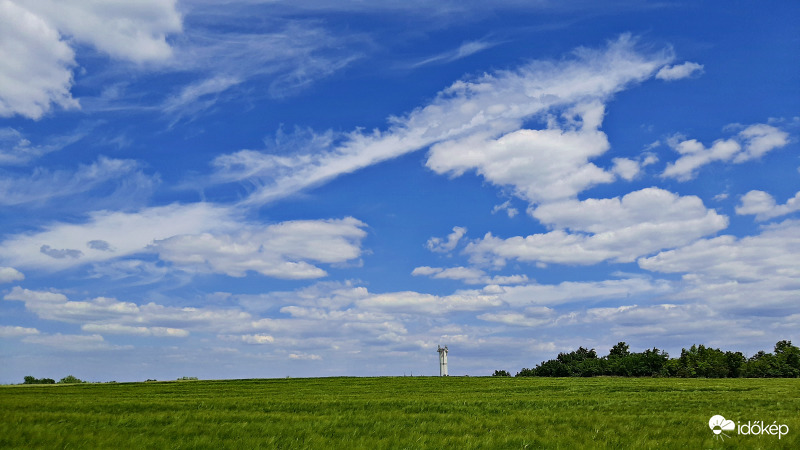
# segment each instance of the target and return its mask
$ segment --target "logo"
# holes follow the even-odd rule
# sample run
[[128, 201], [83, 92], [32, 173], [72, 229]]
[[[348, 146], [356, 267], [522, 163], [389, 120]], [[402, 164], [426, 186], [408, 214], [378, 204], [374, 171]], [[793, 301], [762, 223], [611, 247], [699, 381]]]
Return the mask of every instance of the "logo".
[[736, 426], [732, 420], [726, 420], [723, 416], [719, 415], [713, 415], [709, 421], [709, 427], [715, 435], [714, 438], [724, 439], [724, 437], [731, 437], [727, 434], [723, 431], [731, 431], [735, 430]]
[[724, 440], [725, 437], [730, 438], [731, 436], [725, 432], [736, 432], [740, 435], [777, 435], [779, 440], [784, 435], [788, 434], [790, 428], [785, 424], [778, 424], [775, 420], [771, 425], [759, 420], [743, 423], [739, 421], [728, 420], [721, 415], [714, 415], [709, 420], [708, 425], [714, 435], [714, 438]]

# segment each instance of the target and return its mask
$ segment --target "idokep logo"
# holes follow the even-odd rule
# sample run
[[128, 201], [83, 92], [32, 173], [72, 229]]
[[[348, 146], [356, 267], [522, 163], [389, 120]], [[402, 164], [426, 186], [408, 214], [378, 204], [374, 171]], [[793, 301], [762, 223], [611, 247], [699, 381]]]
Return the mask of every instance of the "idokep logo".
[[709, 427], [714, 434], [714, 438], [724, 439], [724, 437], [730, 438], [730, 435], [725, 433], [735, 431], [740, 435], [777, 435], [779, 440], [784, 435], [788, 434], [790, 428], [785, 424], [777, 424], [777, 420], [771, 424], [767, 424], [762, 421], [749, 421], [745, 424], [737, 421], [735, 424], [732, 420], [728, 420], [721, 415], [713, 415], [709, 421]]

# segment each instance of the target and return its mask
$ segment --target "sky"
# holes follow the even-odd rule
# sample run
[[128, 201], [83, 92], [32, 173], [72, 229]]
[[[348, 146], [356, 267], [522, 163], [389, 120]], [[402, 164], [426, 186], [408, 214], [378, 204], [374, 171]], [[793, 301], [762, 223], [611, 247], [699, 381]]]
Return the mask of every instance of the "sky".
[[438, 375], [438, 345], [448, 346], [450, 375], [489, 375], [495, 370], [517, 371], [581, 346], [606, 354], [620, 340], [636, 351], [657, 347], [675, 357], [694, 343], [752, 355], [784, 339], [800, 341], [800, 3], [779, 1], [476, 1], [161, 0], [0, 0], [0, 383], [20, 383], [24, 376], [110, 381], [331, 376]]

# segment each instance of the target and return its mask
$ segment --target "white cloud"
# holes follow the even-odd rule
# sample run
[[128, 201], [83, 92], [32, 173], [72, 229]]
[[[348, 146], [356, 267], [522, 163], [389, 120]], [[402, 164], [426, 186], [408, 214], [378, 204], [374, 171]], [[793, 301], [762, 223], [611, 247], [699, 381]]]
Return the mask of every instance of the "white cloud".
[[730, 139], [718, 139], [708, 148], [695, 139], [686, 140], [681, 136], [676, 136], [668, 140], [670, 147], [682, 156], [673, 163], [668, 164], [661, 176], [668, 178], [675, 178], [681, 181], [689, 180], [697, 176], [697, 169], [712, 162], [718, 161], [740, 163], [761, 157], [769, 151], [786, 146], [789, 142], [789, 134], [773, 126], [764, 124], [755, 124], [746, 128]]
[[735, 157], [734, 162], [739, 163], [754, 159], [758, 159], [771, 150], [786, 146], [789, 142], [789, 134], [773, 126], [764, 124], [756, 124], [748, 127], [738, 133], [738, 137], [744, 142], [744, 151]]
[[500, 211], [506, 211], [509, 218], [513, 218], [520, 212], [516, 208], [512, 207], [510, 200], [509, 200], [501, 204], [494, 206], [491, 212], [494, 214]]
[[202, 272], [223, 273], [231, 276], [240, 277], [251, 271], [274, 277], [293, 279], [318, 278], [326, 275], [325, 271], [309, 263], [313, 261], [329, 264], [343, 263], [358, 258], [361, 252], [360, 241], [366, 234], [363, 223], [353, 218], [347, 218], [339, 220], [289, 221], [261, 228], [252, 226], [235, 234], [221, 234], [205, 233], [197, 235], [180, 235], [157, 241], [154, 246], [161, 258], [187, 270], [197, 270]]
[[189, 335], [189, 331], [177, 328], [159, 327], [130, 326], [113, 323], [97, 324], [99, 323], [89, 323], [81, 326], [81, 330], [92, 333], [97, 333], [102, 335], [107, 334], [113, 334], [160, 337], [185, 337]]
[[18, 326], [0, 326], [0, 338], [11, 338], [29, 336], [33, 335], [37, 335], [41, 332], [35, 328], [31, 328]]
[[298, 360], [322, 360], [321, 356], [316, 354], [302, 353], [291, 353], [287, 356], [291, 359]]
[[612, 171], [617, 175], [625, 180], [630, 181], [634, 179], [639, 174], [641, 169], [640, 164], [636, 161], [630, 159], [624, 158], [614, 158], [613, 163], [614, 165]]
[[418, 62], [411, 65], [412, 69], [426, 65], [440, 63], [447, 63], [455, 61], [496, 46], [499, 43], [483, 40], [479, 40], [475, 41], [468, 41], [463, 43], [456, 49], [438, 54]]
[[14, 268], [10, 267], [0, 267], [0, 283], [7, 283], [11, 282], [24, 280], [25, 277], [24, 274]]
[[740, 281], [755, 281], [779, 278], [800, 279], [800, 265], [797, 260], [800, 253], [800, 220], [787, 220], [781, 223], [766, 226], [759, 235], [739, 238], [729, 235], [700, 240], [690, 245], [657, 254], [651, 257], [639, 259], [638, 263], [643, 269], [667, 273], [678, 273], [701, 274], [705, 276]]
[[774, 198], [769, 194], [763, 191], [757, 190], [752, 190], [742, 196], [740, 205], [737, 206], [735, 210], [738, 215], [755, 215], [757, 221], [762, 221], [800, 211], [800, 192], [796, 193], [794, 197], [788, 199], [786, 203], [781, 205], [777, 205]]
[[438, 296], [410, 291], [376, 294], [356, 302], [358, 307], [370, 311], [397, 312], [407, 314], [443, 314], [454, 311], [476, 311], [503, 304], [497, 295], [485, 294], [480, 291], [469, 290], [446, 296]]
[[546, 130], [518, 130], [494, 140], [478, 133], [461, 140], [451, 140], [431, 146], [427, 166], [437, 173], [459, 175], [472, 168], [493, 184], [513, 187], [517, 195], [533, 203], [569, 198], [594, 185], [614, 181], [614, 175], [592, 164], [589, 159], [602, 155], [609, 147], [606, 135], [598, 130], [605, 108], [600, 103], [580, 104], [564, 114], [565, 124], [558, 125], [553, 120]]
[[[85, 223], [53, 223], [41, 231], [11, 235], [0, 243], [0, 260], [19, 268], [34, 268], [48, 270], [59, 270], [90, 263], [105, 261], [133, 254], [149, 251], [148, 247], [156, 241], [179, 235], [190, 235], [213, 231], [226, 231], [240, 228], [233, 211], [228, 208], [202, 203], [183, 205], [177, 204], [147, 208], [131, 213], [108, 211], [97, 211], [90, 214]], [[44, 244], [54, 249], [81, 251], [79, 258], [54, 258], [40, 251]], [[93, 248], [87, 243], [97, 240], [106, 241], [114, 251], [107, 251]]]
[[[612, 181], [613, 175], [585, 162], [589, 158], [601, 154], [607, 147], [606, 136], [596, 129], [602, 121], [603, 101], [632, 84], [646, 79], [672, 57], [666, 53], [647, 55], [637, 52], [633, 39], [626, 35], [600, 50], [581, 48], [574, 52], [574, 57], [556, 62], [536, 61], [513, 71], [495, 72], [473, 80], [459, 81], [444, 90], [429, 104], [402, 117], [392, 118], [388, 131], [353, 132], [324, 150], [287, 155], [271, 154], [249, 151], [217, 158], [215, 180], [226, 181], [256, 180], [258, 187], [248, 199], [247, 203], [262, 204], [326, 182], [334, 178], [391, 158], [436, 144], [431, 150], [429, 166], [440, 172], [457, 174], [474, 167], [494, 182], [518, 184], [521, 192], [532, 196], [561, 197], [596, 183]], [[565, 180], [548, 189], [547, 183], [514, 170], [511, 154], [533, 151], [564, 150], [566, 142], [588, 148], [565, 153]], [[574, 110], [565, 118], [567, 129], [527, 130], [518, 131], [525, 119], [549, 113], [559, 113], [566, 109]], [[481, 147], [497, 137], [503, 136], [490, 147], [502, 161], [496, 164], [477, 151], [468, 155], [476, 161], [460, 158], [450, 161], [442, 155], [454, 149], [450, 141]], [[256, 170], [242, 170], [244, 157]], [[558, 157], [548, 153], [554, 167]]]
[[412, 276], [428, 276], [437, 279], [449, 279], [462, 281], [467, 284], [505, 285], [512, 284], [528, 283], [528, 277], [524, 275], [496, 276], [492, 277], [488, 276], [485, 272], [479, 269], [459, 266], [457, 267], [443, 268], [424, 266], [416, 267], [412, 272]]
[[662, 67], [656, 74], [655, 78], [667, 81], [671, 81], [690, 77], [696, 74], [702, 74], [704, 66], [700, 64], [692, 62], [686, 62], [682, 64]]
[[714, 210], [706, 209], [700, 199], [694, 196], [682, 197], [658, 188], [649, 188], [630, 193], [621, 198], [602, 199], [572, 200], [544, 204], [533, 210], [531, 214], [545, 224], [559, 228], [547, 233], [501, 239], [489, 233], [482, 239], [471, 243], [465, 250], [474, 262], [486, 262], [502, 266], [507, 259], [567, 264], [592, 264], [608, 260], [616, 262], [630, 262], [641, 256], [667, 248], [672, 248], [687, 244], [701, 237], [714, 233], [728, 226], [727, 217], [717, 214]]
[[613, 300], [660, 295], [672, 292], [673, 288], [669, 283], [661, 280], [652, 280], [641, 278], [626, 278], [628, 279], [578, 282], [569, 281], [556, 284], [529, 284], [520, 286], [504, 287], [504, 291], [500, 296], [504, 303], [513, 307], [552, 306], [570, 303], [581, 303], [605, 300]]
[[432, 237], [426, 242], [426, 246], [430, 251], [442, 253], [448, 253], [455, 249], [462, 237], [466, 234], [467, 230], [466, 228], [457, 226], [453, 228], [453, 232], [448, 235], [446, 240], [436, 237]]
[[88, 165], [80, 165], [76, 171], [61, 170], [53, 172], [43, 168], [37, 168], [30, 174], [4, 177], [0, 178], [0, 205], [15, 205], [30, 204], [41, 205], [51, 200], [63, 197], [71, 197], [77, 194], [88, 192], [108, 182], [114, 182], [119, 185], [122, 193], [127, 186], [121, 180], [128, 180], [135, 185], [135, 189], [150, 192], [155, 181], [141, 172], [141, 166], [135, 161], [131, 160], [111, 159], [101, 155], [96, 162]]
[[168, 35], [182, 31], [182, 19], [176, 8], [177, 0], [138, 0], [134, 2], [127, 0], [20, 0], [16, 2], [58, 29], [62, 34], [70, 36], [77, 41], [88, 44], [113, 57], [137, 62], [158, 61], [169, 58], [172, 54], [172, 50], [166, 39]]
[[176, 0], [141, 0], [134, 2], [122, 0], [0, 0], [0, 117], [19, 115], [37, 120], [56, 106], [66, 109], [80, 108], [79, 102], [72, 97], [73, 69], [76, 65], [74, 48], [76, 44], [87, 44], [115, 58], [141, 63], [166, 60], [172, 56], [172, 49], [167, 40], [167, 36], [182, 31], [182, 19], [176, 8]]
[[275, 340], [272, 336], [264, 334], [246, 334], [242, 335], [217, 335], [218, 339], [225, 341], [234, 342], [240, 342], [248, 344], [261, 345], [274, 343]]
[[75, 65], [74, 52], [51, 25], [15, 2], [7, 0], [0, 0], [0, 117], [9, 117], [17, 114], [34, 119], [39, 119], [55, 105], [65, 109], [78, 108], [79, 102], [72, 98], [70, 91], [73, 82], [71, 68]]
[[114, 346], [105, 341], [103, 337], [97, 334], [89, 335], [73, 335], [57, 333], [46, 335], [45, 334], [28, 336], [22, 339], [23, 342], [28, 343], [42, 345], [61, 350], [72, 351], [89, 351], [122, 349], [126, 347]]
[[180, 307], [173, 307], [150, 303], [140, 305], [111, 298], [99, 297], [83, 301], [70, 300], [66, 295], [57, 292], [29, 290], [15, 286], [3, 299], [7, 301], [22, 301], [27, 309], [42, 319], [81, 324], [85, 331], [101, 334], [125, 334], [162, 337], [186, 337], [190, 330], [210, 332], [233, 332], [239, 330], [254, 330], [253, 317], [248, 313], [233, 308], [223, 309]]

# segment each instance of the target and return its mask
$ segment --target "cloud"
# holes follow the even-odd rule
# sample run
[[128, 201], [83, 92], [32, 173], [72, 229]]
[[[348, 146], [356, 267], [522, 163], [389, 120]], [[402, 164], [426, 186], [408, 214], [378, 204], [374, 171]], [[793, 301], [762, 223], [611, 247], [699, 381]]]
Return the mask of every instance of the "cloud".
[[[152, 251], [149, 247], [156, 241], [180, 235], [194, 235], [206, 232], [238, 229], [241, 225], [236, 221], [236, 214], [229, 208], [202, 203], [184, 205], [176, 204], [164, 206], [145, 208], [136, 212], [97, 211], [90, 214], [87, 220], [82, 223], [54, 223], [37, 232], [29, 232], [8, 236], [0, 244], [0, 260], [19, 268], [33, 268], [50, 271], [65, 269], [91, 263], [96, 263], [139, 253]], [[71, 257], [55, 258], [47, 253], [55, 249], [73, 249], [82, 253], [71, 253]], [[114, 252], [88, 246], [87, 242], [103, 240], [114, 248]]]
[[52, 258], [57, 259], [61, 259], [70, 258], [77, 259], [84, 255], [80, 250], [72, 249], [56, 249], [52, 248], [48, 245], [42, 245], [40, 248], [40, 253], [44, 254]]
[[57, 333], [44, 335], [46, 334], [27, 336], [21, 340], [26, 343], [42, 345], [60, 350], [73, 351], [80, 352], [85, 351], [112, 350], [123, 349], [127, 347], [114, 346], [105, 341], [103, 337], [97, 334], [89, 335], [73, 335]]
[[23, 301], [26, 309], [42, 319], [81, 324], [84, 331], [100, 334], [120, 334], [162, 337], [187, 337], [190, 330], [210, 332], [231, 332], [244, 329], [253, 330], [253, 318], [250, 314], [233, 308], [221, 309], [164, 306], [153, 302], [141, 305], [105, 297], [99, 297], [82, 301], [70, 300], [66, 295], [56, 292], [31, 290], [15, 287], [3, 297], [5, 301]]
[[492, 277], [488, 276], [484, 271], [475, 268], [461, 267], [441, 268], [425, 266], [421, 266], [415, 268], [412, 272], [412, 276], [428, 276], [435, 279], [449, 279], [462, 281], [467, 284], [505, 285], [512, 284], [528, 283], [528, 277], [524, 275], [496, 276]]
[[474, 41], [468, 41], [461, 44], [458, 48], [435, 55], [418, 62], [411, 65], [412, 68], [415, 68], [431, 64], [447, 63], [462, 59], [474, 54], [496, 46], [499, 43], [482, 40], [478, 40]]
[[35, 328], [31, 328], [18, 326], [0, 326], [0, 338], [11, 338], [29, 336], [33, 335], [37, 335], [41, 332]]
[[700, 64], [692, 62], [686, 62], [682, 64], [662, 67], [656, 74], [655, 78], [667, 81], [672, 81], [702, 74], [704, 66]]
[[35, 144], [30, 141], [27, 137], [17, 130], [9, 127], [0, 128], [0, 166], [12, 165], [23, 165], [44, 155], [61, 149], [80, 140], [88, 134], [90, 127], [79, 127], [73, 134], [47, 138], [43, 143]]
[[491, 212], [495, 214], [500, 211], [506, 211], [509, 218], [513, 218], [517, 215], [519, 211], [515, 208], [511, 206], [510, 200], [500, 204], [494, 206]]
[[431, 251], [441, 253], [448, 253], [455, 249], [462, 237], [466, 234], [467, 230], [466, 228], [457, 226], [453, 228], [453, 232], [448, 235], [446, 240], [436, 237], [430, 238], [426, 243], [426, 247]]
[[157, 241], [154, 246], [162, 260], [168, 261], [185, 270], [196, 270], [201, 272], [222, 273], [230, 276], [241, 277], [251, 271], [278, 278], [297, 279], [318, 278], [326, 275], [325, 271], [309, 263], [313, 261], [329, 264], [343, 263], [360, 257], [360, 241], [366, 234], [363, 223], [353, 218], [335, 220], [305, 221], [289, 221], [261, 228], [252, 226], [235, 234], [221, 234], [205, 233], [198, 235], [180, 235]]
[[71, 69], [75, 64], [74, 53], [67, 43], [62, 40], [57, 30], [41, 18], [14, 2], [7, 0], [0, 0], [0, 62], [0, 104], [0, 117], [10, 117], [16, 114], [33, 119], [39, 119], [55, 105], [65, 109], [79, 108], [79, 102], [72, 98], [70, 91], [73, 81]]
[[123, 0], [105, 0], [101, 2], [89, 2], [78, 0], [22, 0], [18, 2], [46, 22], [51, 24], [63, 34], [70, 36], [78, 42], [88, 44], [113, 57], [140, 63], [151, 61], [160, 61], [171, 57], [172, 50], [167, 40], [167, 35], [182, 32], [182, 18], [176, 8], [177, 0], [141, 0], [134, 2]]
[[[536, 61], [512, 71], [495, 72], [472, 80], [458, 81], [438, 94], [433, 101], [402, 117], [392, 118], [387, 131], [351, 132], [322, 150], [285, 155], [246, 151], [222, 156], [215, 161], [214, 179], [226, 182], [249, 180], [257, 186], [245, 202], [249, 204], [263, 204], [321, 184], [339, 176], [406, 153], [432, 146], [427, 166], [438, 172], [456, 175], [474, 167], [497, 183], [518, 185], [520, 192], [529, 196], [563, 197], [597, 183], [612, 181], [614, 175], [585, 162], [589, 158], [601, 154], [607, 147], [606, 135], [597, 131], [603, 112], [603, 101], [634, 83], [643, 81], [672, 57], [666, 53], [647, 55], [636, 52], [634, 39], [626, 35], [599, 50], [577, 48], [573, 57], [556, 62]], [[551, 150], [564, 150], [565, 144], [578, 145], [580, 150], [565, 153], [565, 173], [558, 172], [565, 180], [548, 189], [550, 177], [545, 182], [514, 169], [512, 154], [538, 151], [553, 158], [552, 167], [560, 162]], [[524, 120], [568, 109], [572, 112], [564, 118], [567, 129], [519, 130]], [[474, 151], [455, 155], [456, 144]], [[258, 170], [242, 170], [244, 159]], [[525, 161], [524, 168], [530, 168], [530, 163]], [[496, 136], [503, 136], [494, 144]]]
[[14, 268], [10, 267], [0, 267], [0, 283], [7, 283], [24, 280], [25, 278], [24, 274]]
[[264, 334], [246, 334], [244, 335], [217, 335], [218, 339], [231, 342], [241, 342], [247, 344], [261, 345], [274, 343], [275, 340], [272, 336]]
[[673, 248], [688, 244], [699, 238], [716, 232], [727, 227], [728, 218], [706, 208], [697, 196], [680, 196], [658, 188], [648, 188], [627, 194], [621, 198], [576, 200], [568, 200], [541, 205], [530, 213], [543, 223], [557, 229], [547, 233], [501, 239], [489, 233], [480, 240], [470, 243], [465, 250], [473, 262], [503, 265], [507, 259], [547, 263], [572, 264], [593, 264], [609, 260], [615, 262], [631, 262], [642, 256], [667, 248]]
[[789, 143], [789, 134], [773, 126], [764, 124], [756, 124], [747, 127], [732, 138], [717, 140], [708, 148], [695, 139], [687, 140], [680, 136], [676, 136], [668, 140], [668, 145], [682, 156], [673, 163], [668, 164], [661, 177], [674, 178], [680, 181], [686, 181], [694, 178], [697, 174], [697, 169], [703, 166], [716, 161], [740, 163], [759, 158], [770, 151], [784, 146]]
[[187, 337], [190, 333], [183, 329], [163, 327], [155, 327], [133, 326], [110, 323], [105, 324], [89, 323], [81, 326], [82, 330], [90, 333], [107, 334], [133, 335], [138, 336], [171, 337]]
[[119, 188], [111, 195], [128, 195], [130, 190], [133, 195], [143, 192], [149, 194], [158, 177], [149, 177], [142, 172], [140, 164], [133, 160], [111, 159], [101, 155], [95, 163], [80, 166], [74, 171], [62, 170], [52, 171], [42, 168], [34, 169], [32, 173], [4, 177], [0, 178], [0, 205], [13, 206], [21, 205], [38, 206], [63, 197], [71, 197], [88, 192], [112, 182]]
[[781, 223], [768, 225], [763, 228], [760, 234], [741, 238], [729, 235], [708, 239], [703, 239], [689, 245], [669, 251], [662, 252], [654, 256], [638, 259], [639, 266], [646, 270], [668, 273], [686, 273], [739, 281], [754, 281], [778, 278], [789, 278], [800, 279], [800, 267], [797, 263], [797, 256], [800, 252], [800, 220], [787, 220]]
[[601, 103], [579, 104], [563, 114], [565, 124], [558, 124], [553, 120], [545, 130], [521, 130], [510, 133], [495, 140], [477, 134], [461, 140], [452, 140], [431, 146], [427, 166], [438, 173], [458, 176], [468, 170], [474, 169], [487, 180], [499, 186], [512, 186], [519, 196], [533, 203], [569, 198], [594, 185], [614, 181], [614, 175], [590, 163], [589, 159], [602, 155], [609, 147], [606, 135], [598, 130], [605, 109]]
[[72, 97], [73, 69], [76, 65], [74, 47], [78, 44], [87, 44], [115, 58], [139, 63], [162, 62], [172, 56], [172, 49], [167, 40], [168, 35], [182, 31], [182, 19], [176, 8], [176, 0], [145, 0], [134, 2], [123, 0], [94, 1], [70, 0], [0, 0], [0, 60], [15, 62], [0, 64], [0, 117], [19, 115], [38, 120], [55, 106], [65, 109], [81, 108], [79, 102]]
[[794, 197], [788, 199], [786, 203], [781, 205], [777, 205], [774, 198], [769, 194], [763, 191], [757, 190], [752, 190], [741, 197], [741, 203], [735, 209], [736, 213], [740, 215], [755, 215], [757, 221], [763, 221], [800, 211], [800, 192], [796, 193]]

